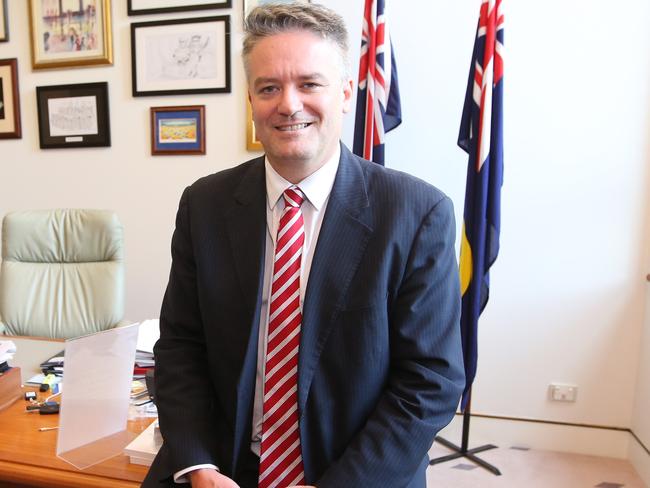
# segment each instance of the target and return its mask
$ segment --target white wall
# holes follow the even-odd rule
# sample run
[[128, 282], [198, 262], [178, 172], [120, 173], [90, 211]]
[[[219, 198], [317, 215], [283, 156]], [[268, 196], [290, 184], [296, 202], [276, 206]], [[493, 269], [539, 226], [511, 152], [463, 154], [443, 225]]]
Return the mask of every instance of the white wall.
[[[543, 5], [506, 0], [505, 146], [506, 167], [503, 201], [501, 254], [492, 272], [491, 300], [480, 323], [480, 357], [473, 407], [476, 412], [626, 427], [631, 425], [643, 314], [646, 249], [650, 248], [648, 199], [650, 151], [650, 32], [647, 28], [650, 6], [647, 0], [623, 0], [614, 8], [603, 0], [550, 1]], [[125, 226], [127, 253], [127, 316], [135, 320], [157, 316], [169, 266], [169, 244], [178, 197], [184, 187], [200, 176], [235, 164], [251, 156], [245, 149], [245, 86], [239, 58], [241, 35], [241, 0], [231, 10], [172, 15], [126, 17], [126, 1], [113, 1], [114, 67], [36, 71], [30, 69], [26, 1], [9, 0], [10, 43], [0, 43], [0, 58], [19, 57], [24, 139], [0, 142], [0, 215], [12, 209], [55, 207], [96, 207], [116, 210]], [[414, 0], [389, 2], [389, 20], [398, 62], [404, 123], [388, 136], [387, 165], [410, 172], [439, 186], [454, 199], [460, 227], [467, 156], [455, 145], [480, 1], [451, 2]], [[231, 13], [233, 32], [233, 94], [131, 98], [129, 22]], [[108, 80], [110, 85], [112, 148], [72, 150], [39, 150], [34, 86]], [[206, 104], [207, 110], [207, 157], [149, 157], [148, 109], [152, 105]], [[328, 0], [349, 22], [355, 61], [361, 24], [362, 1]], [[578, 384], [579, 397], [576, 404], [553, 404], [547, 400], [547, 387], [552, 380]], [[344, 141], [351, 143], [352, 115], [345, 125]]]

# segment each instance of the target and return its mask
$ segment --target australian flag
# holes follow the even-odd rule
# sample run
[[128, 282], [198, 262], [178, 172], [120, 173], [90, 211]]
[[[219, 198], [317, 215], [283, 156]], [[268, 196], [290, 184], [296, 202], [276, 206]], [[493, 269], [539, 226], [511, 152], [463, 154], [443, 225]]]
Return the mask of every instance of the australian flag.
[[461, 328], [466, 379], [461, 407], [464, 411], [469, 403], [471, 387], [477, 370], [477, 327], [479, 316], [487, 304], [489, 293], [489, 269], [496, 259], [499, 251], [500, 217], [500, 195], [503, 178], [503, 60], [504, 22], [501, 0], [483, 0], [481, 7], [463, 111], [458, 143], [469, 155], [460, 257], [460, 269], [462, 301]]
[[384, 10], [385, 4], [384, 0], [366, 0], [365, 5], [363, 25], [354, 138], [353, 153], [384, 166], [384, 149], [385, 133], [401, 124], [401, 111], [396, 66]]

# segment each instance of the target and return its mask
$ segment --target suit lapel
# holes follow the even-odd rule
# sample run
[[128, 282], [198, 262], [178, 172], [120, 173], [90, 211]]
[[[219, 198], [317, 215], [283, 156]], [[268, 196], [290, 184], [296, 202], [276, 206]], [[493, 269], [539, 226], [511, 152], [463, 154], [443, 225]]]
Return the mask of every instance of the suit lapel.
[[344, 145], [341, 145], [341, 158], [335, 181], [330, 195], [311, 266], [304, 304], [299, 359], [298, 400], [300, 413], [304, 410], [314, 372], [321, 352], [335, 318], [341, 308], [351, 280], [363, 255], [372, 231], [366, 221], [369, 204], [364, 175], [359, 163]]
[[236, 398], [235, 440], [233, 460], [233, 469], [235, 469], [239, 453], [248, 448], [244, 443], [248, 443], [250, 439], [251, 425], [250, 421], [253, 404], [257, 358], [257, 352], [266, 237], [266, 197], [264, 163], [263, 158], [259, 158], [250, 167], [233, 194], [233, 205], [226, 216], [227, 227], [231, 250], [237, 273], [238, 283], [232, 285], [241, 287], [241, 295], [245, 309], [254, 311], [251, 323], [244, 321], [240, 324], [241, 328], [232, 338], [240, 343], [231, 345], [246, 351], [241, 364], [231, 365], [238, 374]]

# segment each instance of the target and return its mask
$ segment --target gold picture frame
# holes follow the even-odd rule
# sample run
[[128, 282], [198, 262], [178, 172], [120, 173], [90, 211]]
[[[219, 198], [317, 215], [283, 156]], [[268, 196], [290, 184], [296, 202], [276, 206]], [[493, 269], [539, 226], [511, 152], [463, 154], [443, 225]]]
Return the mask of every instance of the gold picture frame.
[[252, 108], [250, 102], [247, 97], [246, 103], [247, 107], [247, 115], [246, 138], [246, 146], [248, 151], [264, 151], [263, 147], [261, 143], [257, 138], [255, 130], [255, 126], [253, 121], [252, 112]]
[[112, 65], [113, 60], [111, 13], [111, 0], [29, 0], [30, 37], [33, 69], [41, 69], [106, 65]]

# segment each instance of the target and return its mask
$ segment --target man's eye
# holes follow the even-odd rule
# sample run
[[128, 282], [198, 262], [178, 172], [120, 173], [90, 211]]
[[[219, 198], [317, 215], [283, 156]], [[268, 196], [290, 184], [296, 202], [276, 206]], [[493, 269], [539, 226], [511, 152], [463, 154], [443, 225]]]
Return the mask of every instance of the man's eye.
[[320, 86], [318, 83], [312, 82], [305, 82], [307, 83], [303, 83], [303, 88], [308, 89], [314, 89], [319, 87]]
[[260, 94], [266, 94], [273, 93], [276, 89], [276, 87], [274, 86], [265, 86], [259, 89], [259, 91]]

